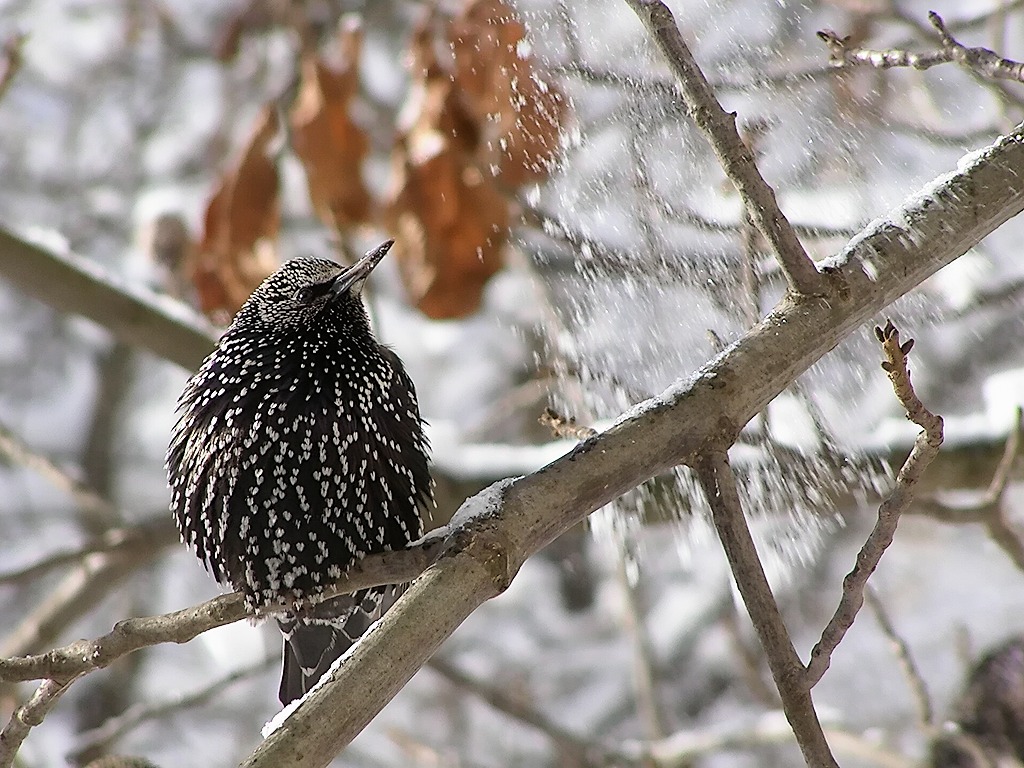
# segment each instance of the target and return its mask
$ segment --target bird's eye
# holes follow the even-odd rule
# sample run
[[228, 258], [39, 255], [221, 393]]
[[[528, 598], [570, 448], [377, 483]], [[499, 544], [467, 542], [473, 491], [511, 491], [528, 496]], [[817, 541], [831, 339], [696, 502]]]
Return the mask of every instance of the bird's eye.
[[312, 288], [313, 287], [306, 285], [308, 286], [303, 286], [297, 289], [293, 295], [293, 300], [301, 304], [305, 304], [311, 302], [315, 297], [315, 293]]

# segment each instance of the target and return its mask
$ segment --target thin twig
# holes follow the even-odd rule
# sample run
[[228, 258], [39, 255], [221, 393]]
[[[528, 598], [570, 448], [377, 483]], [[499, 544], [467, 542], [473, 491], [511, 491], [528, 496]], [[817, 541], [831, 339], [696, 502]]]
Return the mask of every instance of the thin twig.
[[937, 65], [954, 62], [982, 77], [991, 80], [1008, 80], [1024, 82], [1024, 63], [1005, 58], [984, 47], [967, 47], [956, 40], [949, 31], [939, 14], [929, 11], [928, 18], [940, 35], [941, 49], [918, 53], [900, 49], [870, 49], [849, 45], [849, 37], [841, 37], [831, 30], [821, 30], [817, 34], [830, 50], [830, 62], [834, 67], [867, 66], [879, 69], [903, 67], [925, 70]]
[[821, 638], [812, 650], [806, 669], [807, 687], [813, 687], [828, 669], [832, 654], [852, 625], [864, 601], [864, 591], [868, 581], [894, 537], [901, 514], [913, 500], [914, 487], [927, 467], [937, 454], [943, 439], [943, 420], [925, 407], [913, 390], [906, 358], [913, 346], [913, 338], [901, 346], [898, 331], [890, 320], [884, 328], [875, 328], [876, 337], [882, 344], [886, 360], [881, 365], [891, 380], [894, 391], [907, 413], [907, 418], [923, 428], [912, 450], [897, 475], [895, 486], [879, 507], [875, 525], [858, 553], [854, 567], [844, 579], [840, 601], [834, 614], [822, 632]]
[[744, 518], [735, 478], [725, 450], [709, 450], [701, 455], [694, 468], [712, 512], [713, 520], [742, 599], [763, 647], [788, 720], [808, 766], [812, 768], [838, 768], [824, 735], [807, 686], [804, 682], [804, 669], [787, 630], [766, 577], [751, 534]]
[[658, 701], [653, 650], [639, 601], [637, 586], [629, 577], [627, 560], [630, 556], [625, 539], [616, 542], [616, 577], [623, 595], [624, 603], [623, 615], [632, 651], [633, 682], [636, 696], [636, 709], [647, 739], [655, 741], [665, 737], [666, 731], [665, 719]]
[[[64, 679], [106, 667], [120, 657], [143, 648], [162, 643], [184, 643], [213, 628], [248, 618], [258, 618], [246, 609], [243, 596], [237, 592], [220, 596], [199, 605], [162, 615], [127, 619], [117, 623], [109, 633], [93, 640], [81, 640], [39, 655], [0, 658], [0, 681], [18, 681], [46, 678]], [[357, 562], [351, 570], [317, 599], [323, 599], [373, 586], [411, 581], [452, 545], [439, 534], [447, 529], [438, 529], [438, 533], [424, 539], [417, 545], [408, 549], [372, 555]], [[269, 615], [295, 609], [292, 604], [278, 604], [264, 609], [260, 615]]]
[[737, 130], [735, 113], [727, 113], [721, 106], [687, 46], [668, 7], [659, 0], [627, 0], [649, 31], [677, 77], [688, 114], [706, 135], [727, 175], [735, 185], [750, 217], [771, 247], [792, 289], [808, 296], [825, 294], [826, 284], [779, 207], [774, 192], [761, 175], [752, 153], [742, 140]]
[[935, 710], [925, 681], [916, 664], [908, 643], [897, 631], [873, 587], [868, 585], [864, 595], [866, 603], [873, 613], [883, 633], [889, 641], [913, 696], [921, 723], [926, 729], [935, 726]]
[[0, 768], [12, 768], [19, 749], [32, 728], [40, 724], [48, 713], [70, 686], [74, 678], [61, 682], [49, 679], [43, 681], [28, 702], [16, 709], [11, 718], [0, 734]]

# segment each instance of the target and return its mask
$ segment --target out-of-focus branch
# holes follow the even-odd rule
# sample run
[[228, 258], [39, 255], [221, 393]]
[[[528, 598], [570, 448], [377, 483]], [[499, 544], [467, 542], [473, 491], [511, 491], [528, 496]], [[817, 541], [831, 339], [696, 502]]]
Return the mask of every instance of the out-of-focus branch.
[[[88, 612], [118, 584], [151, 560], [176, 540], [175, 532], [164, 530], [161, 535], [141, 536], [135, 539], [132, 545], [86, 555], [80, 566], [66, 576], [54, 591], [15, 627], [0, 643], [0, 656], [18, 656], [33, 652], [55, 641], [62, 631]], [[0, 658], [0, 670], [4, 662]]]
[[830, 63], [835, 67], [868, 66], [880, 69], [903, 67], [925, 70], [937, 65], [954, 62], [984, 78], [992, 80], [1011, 80], [1024, 83], [1024, 63], [1005, 58], [986, 48], [965, 46], [957, 41], [948, 30], [941, 17], [936, 12], [929, 12], [928, 18], [940, 35], [941, 49], [919, 53], [900, 49], [870, 49], [849, 45], [849, 37], [841, 37], [831, 30], [821, 30], [817, 34], [830, 50]]
[[[753, 723], [741, 723], [721, 728], [705, 728], [695, 731], [681, 731], [655, 742], [625, 742], [615, 765], [636, 765], [645, 768], [688, 768], [702, 758], [732, 751], [752, 751], [758, 747], [792, 743], [794, 738], [792, 729], [778, 711], [768, 712]], [[838, 726], [825, 726], [824, 731], [836, 752], [880, 768], [916, 768], [917, 762], [891, 751], [882, 748], [853, 732]]]
[[[78, 567], [64, 578], [57, 588], [12, 630], [0, 643], [0, 656], [19, 655], [33, 652], [53, 642], [64, 629], [86, 613], [116, 585], [138, 568], [150, 561], [177, 538], [168, 515], [140, 525], [115, 529], [100, 535], [82, 547], [53, 554], [34, 564], [0, 576], [0, 583], [25, 580], [63, 564], [78, 561]], [[69, 495], [80, 508], [82, 520], [96, 522], [124, 519], [121, 513], [106, 499], [66, 472], [46, 457], [34, 451], [0, 424], [0, 455], [38, 473], [56, 487]]]
[[751, 151], [741, 139], [736, 126], [736, 115], [725, 111], [717, 100], [706, 78], [697, 65], [676, 24], [672, 13], [661, 0], [626, 0], [647, 28], [677, 77], [688, 114], [706, 135], [727, 175], [734, 183], [752, 221], [770, 245], [792, 289], [804, 295], [822, 295], [825, 290], [825, 278], [818, 271], [778, 205], [774, 192], [761, 175]]
[[24, 467], [38, 474], [56, 488], [68, 494], [80, 510], [83, 518], [116, 519], [118, 514], [110, 502], [78, 479], [74, 477], [48, 458], [34, 450], [18, 437], [10, 428], [0, 422], [0, 457], [10, 462]]
[[89, 260], [71, 253], [59, 254], [27, 241], [0, 226], [0, 277], [16, 287], [61, 311], [83, 315], [108, 329], [122, 341], [145, 348], [190, 370], [196, 369], [215, 344], [216, 338], [210, 326], [189, 308], [177, 301], [125, 283]]
[[901, 346], [898, 331], [890, 320], [884, 328], [875, 327], [876, 338], [881, 342], [886, 359], [881, 365], [891, 380], [894, 391], [907, 413], [906, 417], [923, 428], [912, 450], [897, 475], [895, 487], [879, 506], [876, 523], [857, 556], [855, 566], [843, 581], [842, 594], [837, 609], [823, 631], [821, 638], [812, 650], [806, 670], [806, 684], [812, 688], [828, 669], [832, 654], [852, 625], [864, 601], [864, 592], [868, 581], [894, 537], [900, 516], [913, 500], [915, 486], [927, 467], [937, 454], [943, 439], [943, 422], [941, 417], [930, 412], [914, 392], [906, 359], [914, 343], [912, 338]]
[[40, 577], [62, 566], [80, 563], [91, 554], [118, 552], [140, 548], [170, 546], [179, 539], [170, 515], [163, 513], [152, 518], [133, 525], [112, 529], [98, 537], [79, 546], [54, 551], [42, 557], [34, 563], [0, 574], [0, 585], [20, 583]]
[[987, 489], [980, 498], [964, 504], [955, 504], [945, 501], [933, 495], [921, 500], [914, 511], [948, 523], [982, 523], [986, 528], [989, 535], [1006, 553], [1020, 570], [1024, 571], [1024, 542], [1008, 518], [1006, 508], [1002, 501], [1005, 489], [1020, 454], [1021, 439], [1024, 434], [1024, 414], [1018, 406], [1016, 413], [1015, 426], [1006, 440], [1003, 453]]
[[23, 63], [22, 49], [27, 36], [23, 33], [16, 33], [9, 36], [4, 42], [0, 51], [0, 100], [5, 95], [16, 75], [21, 68]]
[[807, 764], [816, 768], [838, 767], [823, 733], [808, 687], [804, 684], [804, 668], [790, 638], [767, 580], [752, 537], [744, 517], [734, 475], [724, 449], [710, 449], [703, 453], [694, 468], [712, 512], [712, 518], [735, 580], [739, 592], [766, 654], [766, 658], [780, 695], [783, 709]]
[[934, 727], [935, 721], [935, 710], [924, 679], [918, 668], [908, 643], [900, 636], [883, 605], [872, 587], [869, 584], [864, 594], [865, 602], [872, 611], [883, 633], [889, 641], [915, 701], [922, 726], [926, 728]]
[[496, 710], [540, 731], [550, 738], [564, 758], [572, 765], [604, 764], [610, 762], [608, 750], [599, 744], [592, 742], [560, 725], [528, 703], [510, 694], [502, 688], [477, 678], [460, 669], [456, 665], [440, 656], [436, 656], [428, 662], [428, 666], [451, 684], [475, 696]]
[[229, 672], [197, 690], [170, 696], [160, 700], [136, 704], [119, 715], [108, 719], [99, 727], [82, 734], [69, 758], [77, 763], [82, 755], [99, 750], [107, 750], [113, 744], [141, 724], [151, 720], [163, 718], [172, 713], [201, 706], [210, 701], [228, 687], [241, 680], [255, 676], [279, 664], [277, 652], [257, 662]]

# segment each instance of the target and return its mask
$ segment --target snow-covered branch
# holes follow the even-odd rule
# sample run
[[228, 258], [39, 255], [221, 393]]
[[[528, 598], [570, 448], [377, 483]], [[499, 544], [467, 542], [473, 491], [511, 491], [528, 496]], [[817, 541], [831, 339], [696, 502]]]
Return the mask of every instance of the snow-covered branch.
[[[756, 326], [689, 378], [627, 412], [608, 430], [587, 440], [534, 474], [492, 487], [466, 502], [458, 517], [471, 517], [473, 533], [467, 545], [434, 564], [383, 618], [243, 764], [247, 766], [325, 766], [401, 688], [475, 607], [504, 590], [525, 559], [601, 506], [648, 479], [676, 465], [695, 462], [709, 444], [728, 445], [746, 423], [805, 370], [876, 313], [973, 246], [1024, 207], [1024, 126], [1018, 126], [1011, 134], [961, 161], [959, 170], [936, 181], [887, 216], [872, 223], [842, 251], [823, 264], [828, 288], [825, 296], [788, 296]], [[802, 680], [802, 664], [793, 672]]]

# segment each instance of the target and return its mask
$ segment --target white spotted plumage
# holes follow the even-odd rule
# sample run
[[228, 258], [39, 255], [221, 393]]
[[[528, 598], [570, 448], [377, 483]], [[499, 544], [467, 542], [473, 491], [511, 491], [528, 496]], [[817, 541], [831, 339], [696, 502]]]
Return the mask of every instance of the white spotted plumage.
[[[332, 295], [330, 285], [345, 278], [345, 270], [332, 262], [316, 259], [291, 260], [257, 288], [182, 394], [167, 457], [172, 507], [182, 538], [218, 580], [244, 593], [248, 604], [255, 609], [283, 599], [300, 602], [320, 592], [362, 555], [404, 547], [422, 535], [422, 512], [431, 498], [427, 444], [413, 386], [398, 356], [373, 338], [357, 287]], [[334, 604], [333, 609], [296, 617], [284, 627], [287, 637], [311, 622], [345, 623], [354, 611], [380, 607], [385, 590], [370, 590]], [[299, 658], [304, 674], [316, 671]], [[313, 299], [299, 290], [312, 286]]]

